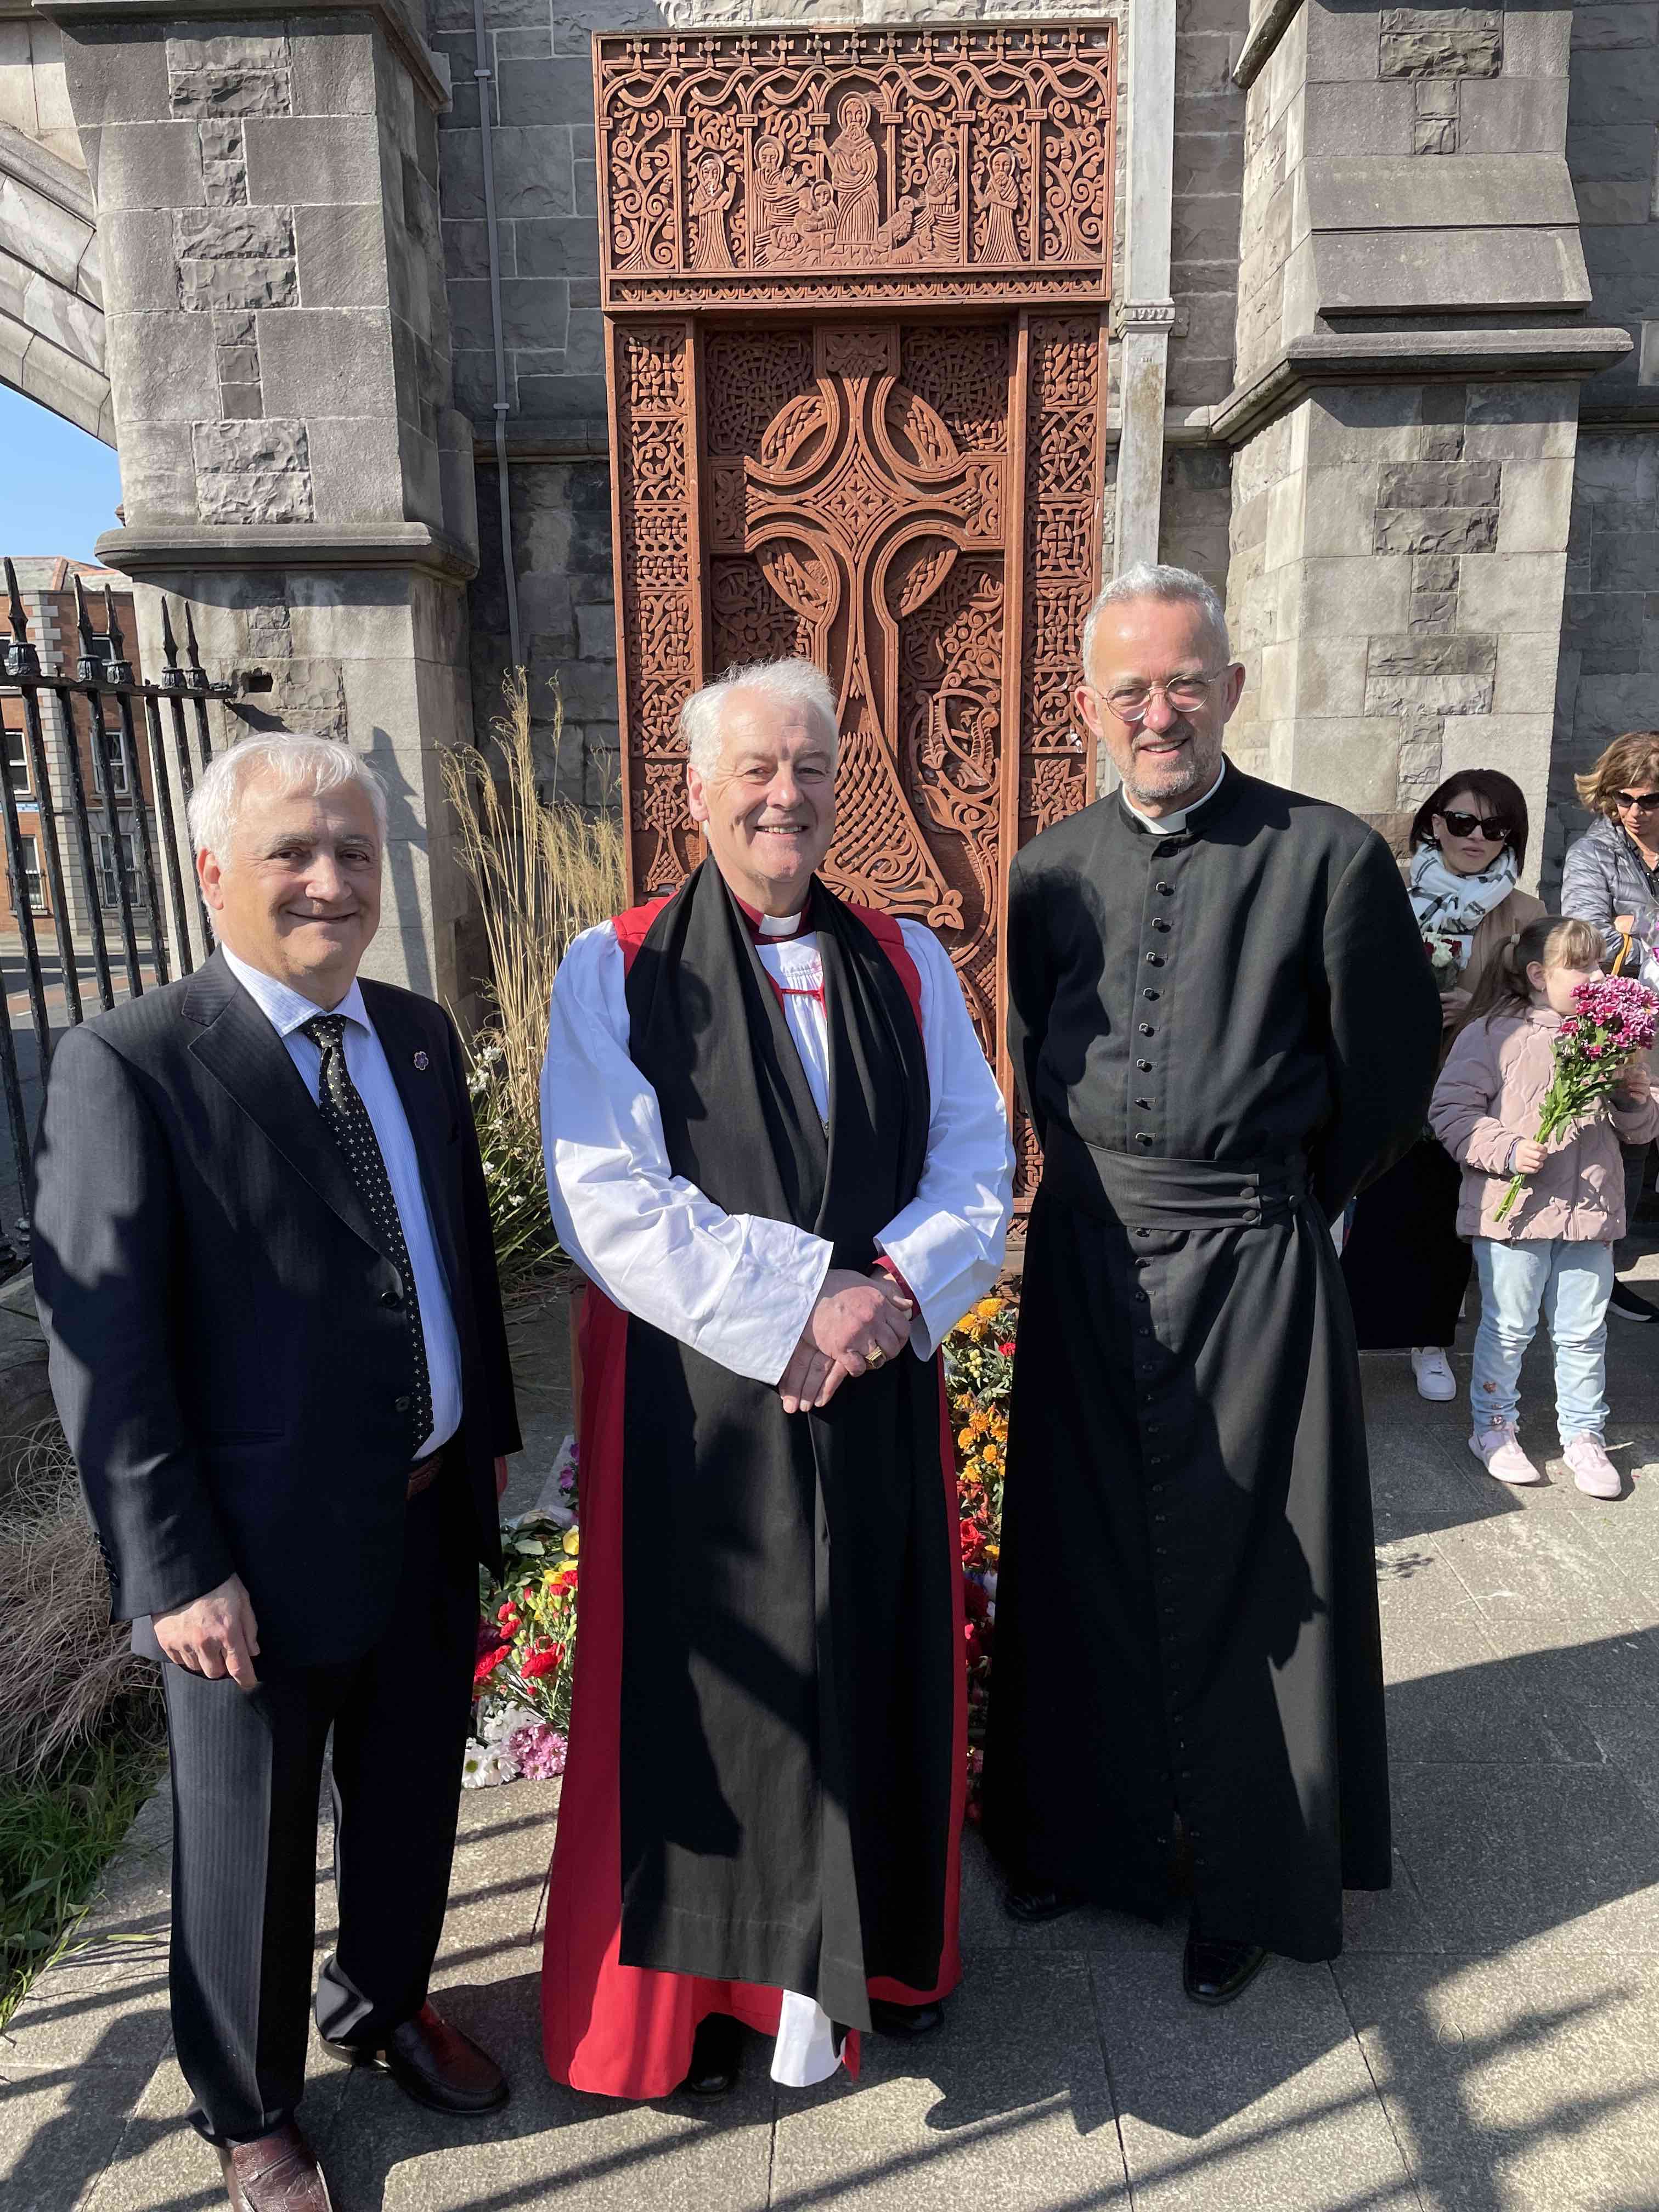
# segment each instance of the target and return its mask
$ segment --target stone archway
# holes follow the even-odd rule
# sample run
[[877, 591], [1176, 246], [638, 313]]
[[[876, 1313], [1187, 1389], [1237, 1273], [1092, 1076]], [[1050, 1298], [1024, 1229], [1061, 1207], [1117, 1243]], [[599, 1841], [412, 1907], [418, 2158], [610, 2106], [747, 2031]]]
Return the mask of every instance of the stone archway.
[[116, 441], [105, 349], [100, 251], [92, 191], [86, 173], [58, 150], [9, 123], [0, 122], [0, 380], [113, 447]]

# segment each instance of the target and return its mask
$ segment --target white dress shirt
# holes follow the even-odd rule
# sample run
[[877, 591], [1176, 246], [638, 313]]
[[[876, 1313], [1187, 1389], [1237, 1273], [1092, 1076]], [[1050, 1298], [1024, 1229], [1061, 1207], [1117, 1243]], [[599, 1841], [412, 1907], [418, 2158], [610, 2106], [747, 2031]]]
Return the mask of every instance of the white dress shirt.
[[[669, 1165], [657, 1097], [629, 1056], [623, 955], [608, 922], [576, 938], [556, 975], [542, 1089], [544, 1138], [552, 1215], [564, 1249], [617, 1304], [736, 1373], [775, 1383], [792, 1356], [830, 1266], [832, 1245], [809, 1231], [761, 1216], [726, 1213]], [[917, 1306], [910, 1342], [924, 1359], [998, 1275], [1010, 1212], [1012, 1157], [1004, 1104], [975, 1036], [948, 954], [926, 927], [904, 921], [902, 935], [921, 978], [923, 1040], [932, 1108], [923, 1172], [914, 1198], [876, 1237], [876, 1246], [908, 1283]], [[815, 932], [758, 949], [774, 980], [802, 994], [784, 997], [784, 1013], [821, 1116], [829, 1108], [829, 1053], [825, 1009], [807, 987], [823, 975]]]
[[319, 1097], [321, 1053], [315, 1042], [302, 1033], [302, 1024], [326, 1010], [343, 1018], [343, 1046], [348, 1072], [365, 1104], [381, 1152], [415, 1281], [430, 1384], [433, 1430], [414, 1454], [416, 1462], [428, 1457], [456, 1432], [461, 1416], [460, 1354], [452, 1306], [410, 1129], [384, 1048], [367, 1012], [356, 979], [336, 1008], [325, 1010], [221, 947], [225, 963], [276, 1030], [314, 1103]]

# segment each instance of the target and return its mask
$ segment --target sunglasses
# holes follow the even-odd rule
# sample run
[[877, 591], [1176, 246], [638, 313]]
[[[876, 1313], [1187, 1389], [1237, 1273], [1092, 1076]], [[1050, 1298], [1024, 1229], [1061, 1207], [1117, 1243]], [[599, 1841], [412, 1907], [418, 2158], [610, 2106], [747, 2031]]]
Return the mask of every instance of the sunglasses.
[[1460, 811], [1446, 810], [1439, 816], [1453, 836], [1461, 838], [1479, 834], [1490, 842], [1501, 844], [1508, 842], [1510, 833], [1510, 825], [1500, 817], [1481, 817]]
[[1615, 793], [1618, 805], [1623, 810], [1645, 813], [1659, 807], [1659, 792], [1634, 793], [1620, 790]]

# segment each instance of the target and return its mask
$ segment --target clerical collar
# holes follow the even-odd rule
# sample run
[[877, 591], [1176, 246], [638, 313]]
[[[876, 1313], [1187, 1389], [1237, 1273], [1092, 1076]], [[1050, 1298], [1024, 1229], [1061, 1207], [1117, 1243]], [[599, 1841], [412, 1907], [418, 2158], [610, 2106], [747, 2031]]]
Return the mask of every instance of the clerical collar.
[[1179, 811], [1154, 818], [1133, 804], [1127, 796], [1127, 787], [1120, 787], [1120, 796], [1126, 811], [1145, 829], [1156, 836], [1167, 836], [1181, 834], [1185, 829], [1190, 817], [1215, 796], [1225, 775], [1227, 764], [1224, 756], [1215, 781], [1203, 796]]
[[780, 917], [767, 915], [732, 894], [749, 926], [751, 936], [757, 942], [779, 942], [789, 940], [805, 933], [805, 908], [793, 915]]

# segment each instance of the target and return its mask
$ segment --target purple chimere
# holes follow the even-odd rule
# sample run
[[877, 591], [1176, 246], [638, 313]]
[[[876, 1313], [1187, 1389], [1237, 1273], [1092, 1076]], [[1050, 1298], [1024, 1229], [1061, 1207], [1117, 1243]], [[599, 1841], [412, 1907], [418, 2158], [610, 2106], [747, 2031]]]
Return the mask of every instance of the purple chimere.
[[[1542, 1105], [1537, 1141], [1547, 1145], [1559, 1133], [1594, 1114], [1620, 1083], [1631, 1060], [1653, 1048], [1659, 999], [1648, 987], [1629, 977], [1607, 977], [1578, 985], [1573, 994], [1575, 1012], [1563, 1019], [1557, 1035], [1554, 1073]], [[1518, 1173], [1512, 1180], [1494, 1218], [1502, 1221], [1519, 1199], [1528, 1178]]]

